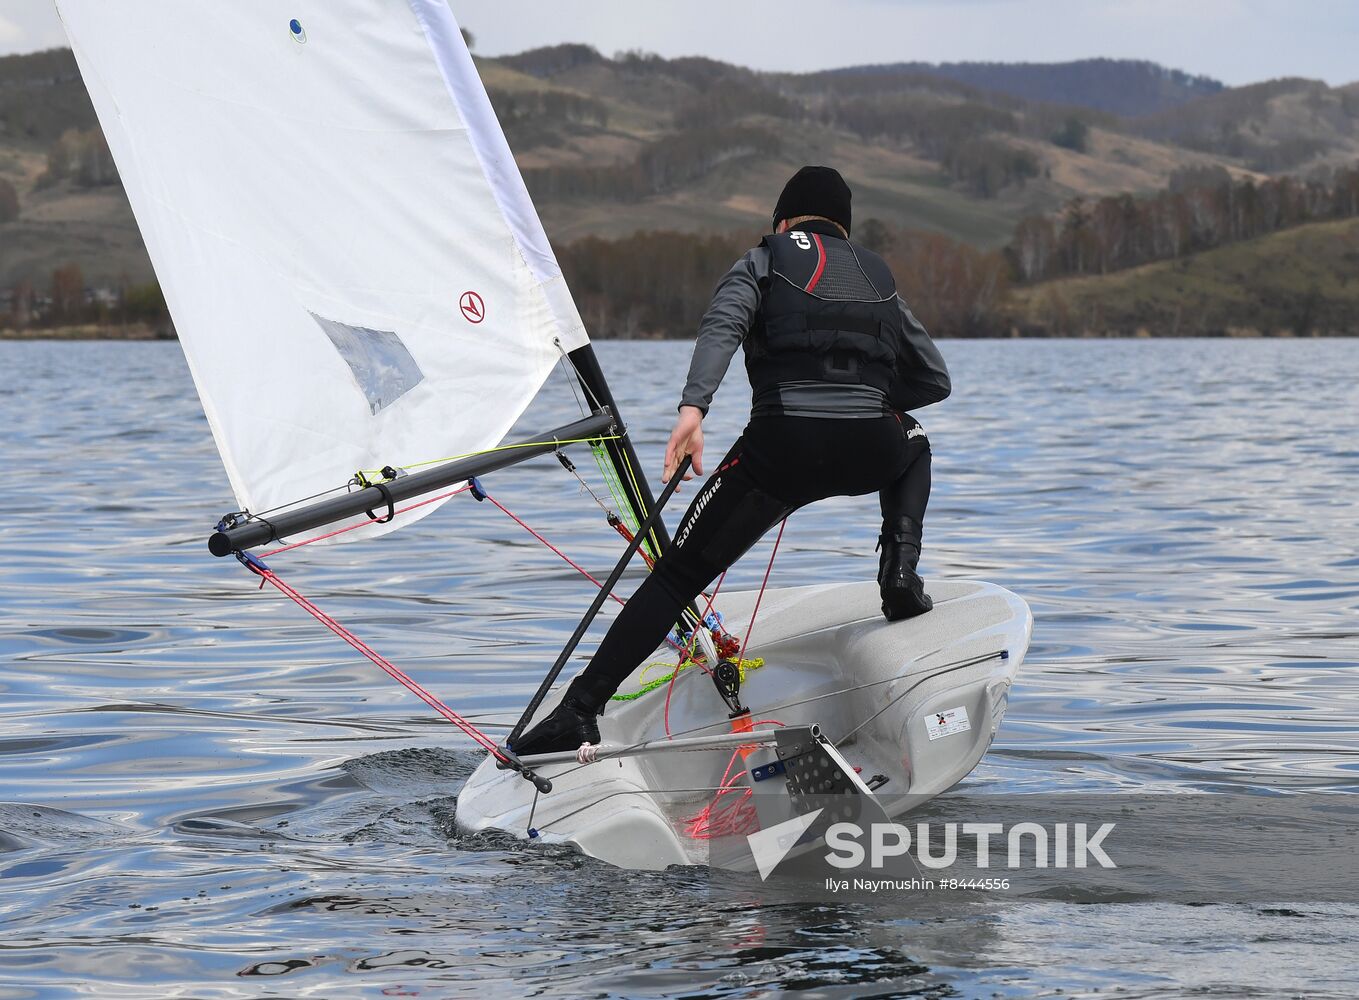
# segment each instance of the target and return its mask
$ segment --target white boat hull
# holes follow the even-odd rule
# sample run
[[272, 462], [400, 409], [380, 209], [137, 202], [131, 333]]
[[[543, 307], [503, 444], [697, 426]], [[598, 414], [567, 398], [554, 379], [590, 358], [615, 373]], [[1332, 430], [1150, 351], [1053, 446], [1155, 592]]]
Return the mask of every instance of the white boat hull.
[[[764, 657], [765, 666], [749, 672], [740, 694], [756, 721], [770, 719], [787, 726], [816, 725], [864, 780], [877, 787], [876, 798], [888, 816], [896, 816], [950, 788], [972, 771], [992, 742], [1006, 707], [1009, 688], [1027, 650], [1033, 620], [1025, 601], [994, 584], [938, 580], [929, 585], [936, 609], [915, 619], [890, 624], [881, 617], [874, 583], [814, 586], [766, 591], [746, 658]], [[773, 758], [767, 749], [743, 755], [728, 746], [616, 756], [583, 766], [573, 762], [541, 765], [536, 770], [553, 781], [552, 793], [541, 795], [517, 773], [497, 769], [489, 757], [471, 776], [458, 797], [457, 824], [470, 832], [495, 828], [525, 838], [533, 831], [546, 842], [571, 844], [587, 854], [621, 867], [643, 869], [696, 864], [742, 869], [755, 867], [744, 835], [758, 828], [753, 807], [721, 837], [694, 835], [692, 821], [711, 803], [728, 767], [740, 785], [719, 800], [729, 807], [752, 783], [748, 769]], [[602, 743], [624, 747], [648, 741], [680, 739], [730, 733], [727, 711], [712, 682], [699, 670], [683, 670], [668, 694], [665, 686], [631, 701], [612, 702], [600, 721]], [[736, 593], [719, 599], [730, 631], [743, 636], [755, 593]], [[640, 670], [620, 689], [625, 693], [641, 687]], [[542, 718], [560, 698], [559, 688], [538, 712]], [[674, 652], [659, 651], [655, 660], [674, 664]], [[757, 791], [767, 793], [776, 782], [765, 782]], [[667, 672], [653, 668], [647, 680]]]

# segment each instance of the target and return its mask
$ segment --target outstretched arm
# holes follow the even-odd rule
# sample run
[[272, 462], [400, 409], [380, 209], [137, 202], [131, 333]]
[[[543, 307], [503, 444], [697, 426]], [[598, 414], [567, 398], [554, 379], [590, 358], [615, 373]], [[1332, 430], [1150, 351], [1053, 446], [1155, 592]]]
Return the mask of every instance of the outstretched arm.
[[686, 453], [694, 457], [693, 471], [701, 476], [703, 441], [701, 423], [736, 351], [751, 328], [760, 304], [762, 283], [767, 282], [770, 266], [769, 252], [763, 247], [756, 247], [745, 254], [720, 281], [711, 302], [700, 323], [689, 370], [679, 407], [679, 418], [666, 449], [664, 480], [668, 480]]
[[680, 407], [693, 406], [705, 415], [736, 351], [751, 328], [760, 304], [761, 283], [768, 280], [770, 264], [769, 252], [763, 247], [756, 247], [745, 254], [720, 281], [700, 323], [686, 383], [681, 398]]

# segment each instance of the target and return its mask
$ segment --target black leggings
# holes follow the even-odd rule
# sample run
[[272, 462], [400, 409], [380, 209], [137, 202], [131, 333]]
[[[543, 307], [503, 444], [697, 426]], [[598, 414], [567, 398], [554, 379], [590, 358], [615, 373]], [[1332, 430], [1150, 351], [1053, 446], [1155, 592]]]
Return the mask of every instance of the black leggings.
[[573, 682], [573, 691], [587, 702], [600, 707], [678, 621], [682, 611], [705, 587], [749, 550], [765, 533], [798, 508], [827, 497], [862, 495], [878, 491], [885, 521], [907, 516], [922, 523], [930, 491], [930, 449], [922, 428], [911, 416], [891, 414], [880, 418], [836, 419], [779, 416], [754, 418], [692, 502], [666, 552], [617, 617], [585, 671]]

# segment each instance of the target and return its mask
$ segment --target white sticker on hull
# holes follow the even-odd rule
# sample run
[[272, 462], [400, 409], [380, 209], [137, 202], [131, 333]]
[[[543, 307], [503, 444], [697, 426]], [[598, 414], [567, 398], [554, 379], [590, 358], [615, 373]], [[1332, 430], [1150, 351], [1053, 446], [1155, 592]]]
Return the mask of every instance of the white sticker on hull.
[[925, 717], [926, 728], [928, 737], [931, 741], [959, 733], [967, 732], [971, 728], [966, 708], [962, 706], [955, 708], [929, 713]]

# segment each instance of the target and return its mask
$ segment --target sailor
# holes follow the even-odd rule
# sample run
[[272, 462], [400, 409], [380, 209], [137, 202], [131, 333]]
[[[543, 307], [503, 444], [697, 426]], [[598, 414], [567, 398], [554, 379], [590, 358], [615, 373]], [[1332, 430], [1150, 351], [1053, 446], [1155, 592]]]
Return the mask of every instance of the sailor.
[[745, 430], [697, 493], [666, 552], [617, 617], [586, 669], [572, 681], [559, 707], [512, 746], [520, 755], [571, 750], [600, 740], [596, 719], [625, 678], [654, 650], [700, 592], [791, 512], [823, 498], [878, 493], [882, 516], [878, 579], [885, 618], [895, 621], [927, 613], [933, 606], [917, 570], [931, 480], [929, 443], [919, 423], [906, 412], [947, 398], [952, 388], [942, 355], [898, 293], [892, 273], [880, 256], [851, 240], [851, 190], [836, 169], [806, 165], [787, 182], [773, 211], [773, 231], [732, 267], [719, 284], [700, 325], [676, 424], [665, 451], [664, 477], [668, 482], [686, 454], [693, 457], [693, 472], [704, 474], [703, 419], [738, 347], [744, 346], [746, 369], [753, 391], [751, 416]]

